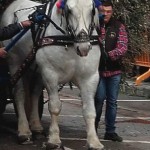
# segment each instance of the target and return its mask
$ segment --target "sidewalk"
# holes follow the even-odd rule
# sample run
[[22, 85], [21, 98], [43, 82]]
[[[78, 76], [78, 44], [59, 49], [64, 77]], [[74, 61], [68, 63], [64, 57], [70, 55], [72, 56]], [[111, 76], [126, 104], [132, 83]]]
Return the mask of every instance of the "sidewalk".
[[141, 84], [137, 86], [136, 84], [135, 86], [135, 80], [131, 79], [127, 79], [126, 82], [127, 83], [125, 83], [120, 86], [122, 92], [127, 94], [130, 95], [135, 96], [139, 96], [143, 97], [150, 98], [150, 82], [141, 82]]

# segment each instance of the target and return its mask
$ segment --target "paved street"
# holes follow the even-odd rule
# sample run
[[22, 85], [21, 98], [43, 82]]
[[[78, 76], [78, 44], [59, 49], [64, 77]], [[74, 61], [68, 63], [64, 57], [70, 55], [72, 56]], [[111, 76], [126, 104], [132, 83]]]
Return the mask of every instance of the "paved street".
[[[117, 125], [117, 131], [121, 137], [125, 140], [121, 143], [102, 140], [105, 132], [104, 119], [104, 113], [103, 115], [102, 120], [99, 126], [98, 133], [99, 139], [104, 145], [106, 150], [150, 150], [150, 110], [149, 112], [150, 104], [150, 100], [143, 97], [139, 97], [126, 95], [120, 93], [118, 103], [118, 113], [116, 127]], [[79, 96], [79, 92], [75, 87], [72, 91], [66, 86], [60, 93], [61, 100], [63, 105], [59, 121], [61, 134], [61, 138], [66, 148], [65, 150], [73, 149], [74, 150], [86, 150], [86, 136], [84, 118], [83, 120], [82, 114], [81, 101]], [[8, 105], [5, 113], [0, 120], [0, 150], [41, 150], [45, 149], [46, 137], [34, 142], [34, 144], [30, 145], [18, 145], [16, 136], [17, 132], [16, 133], [17, 125], [17, 121], [12, 104]], [[44, 105], [44, 111], [42, 119], [42, 123], [45, 129], [46, 133], [47, 133], [50, 121], [50, 116], [47, 108], [47, 104]], [[45, 99], [47, 97], [45, 93]]]

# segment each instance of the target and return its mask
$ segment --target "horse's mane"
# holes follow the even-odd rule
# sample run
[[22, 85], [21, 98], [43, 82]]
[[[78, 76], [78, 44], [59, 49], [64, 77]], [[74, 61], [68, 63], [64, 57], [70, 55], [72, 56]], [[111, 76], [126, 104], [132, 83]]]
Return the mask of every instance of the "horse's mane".
[[5, 10], [14, 0], [0, 0], [0, 13], [3, 13]]

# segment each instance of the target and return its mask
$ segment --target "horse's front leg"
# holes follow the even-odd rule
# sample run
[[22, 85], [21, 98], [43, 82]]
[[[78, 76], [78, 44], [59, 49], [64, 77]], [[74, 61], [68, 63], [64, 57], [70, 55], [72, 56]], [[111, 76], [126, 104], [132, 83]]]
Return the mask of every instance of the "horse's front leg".
[[104, 146], [101, 144], [96, 133], [95, 126], [95, 117], [96, 115], [94, 103], [94, 98], [96, 90], [99, 77], [98, 74], [96, 74], [89, 78], [80, 79], [82, 80], [82, 81], [78, 83], [82, 83], [79, 85], [81, 90], [81, 98], [83, 102], [83, 115], [86, 123], [87, 133], [87, 140], [88, 148], [91, 150], [102, 150]]
[[31, 107], [32, 105], [30, 119], [29, 123], [30, 121], [30, 125], [31, 131], [32, 131], [35, 138], [39, 138], [44, 137], [40, 135], [43, 133], [43, 128], [41, 124], [40, 118], [39, 109], [41, 102], [38, 102], [42, 100], [43, 103], [43, 98], [44, 97], [40, 98], [41, 94], [43, 97], [43, 90], [42, 92], [43, 88], [43, 84], [41, 78], [41, 76], [36, 72], [32, 78], [30, 85], [31, 89], [30, 93], [31, 97]]
[[53, 83], [50, 83], [47, 87], [48, 94], [49, 98], [49, 102], [48, 105], [49, 111], [51, 115], [51, 123], [49, 129], [48, 143], [47, 144], [46, 150], [50, 150], [53, 149], [58, 150], [62, 150], [64, 149], [61, 143], [60, 137], [60, 133], [58, 123], [58, 117], [60, 113], [62, 105], [58, 95], [58, 90], [57, 85], [53, 86], [52, 87]]
[[14, 91], [15, 104], [17, 109], [18, 117], [18, 140], [20, 144], [27, 144], [31, 143], [31, 136], [32, 134], [29, 128], [29, 126], [25, 111], [25, 106], [24, 108], [25, 102], [25, 93], [23, 83], [21, 79], [16, 85]]

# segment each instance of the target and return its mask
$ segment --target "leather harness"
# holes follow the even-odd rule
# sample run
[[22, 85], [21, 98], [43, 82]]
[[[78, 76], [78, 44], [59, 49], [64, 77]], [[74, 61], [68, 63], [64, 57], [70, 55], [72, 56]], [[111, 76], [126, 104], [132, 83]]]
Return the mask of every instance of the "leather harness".
[[[11, 86], [14, 87], [14, 86], [17, 82], [22, 76], [25, 72], [30, 66], [34, 60], [35, 58], [36, 53], [39, 48], [46, 46], [54, 45], [61, 46], [73, 45], [74, 43], [74, 41], [72, 35], [47, 36], [45, 38], [44, 36], [46, 28], [49, 24], [50, 23], [52, 23], [55, 27], [56, 29], [62, 31], [60, 32], [64, 33], [62, 29], [53, 22], [50, 17], [51, 16], [51, 12], [52, 8], [53, 7], [55, 2], [53, 3], [52, 3], [48, 2], [48, 3], [44, 5], [42, 5], [44, 10], [49, 9], [49, 14], [44, 14], [42, 13], [46, 19], [46, 21], [44, 20], [41, 24], [41, 22], [35, 25], [37, 25], [37, 31], [33, 25], [31, 29], [33, 39], [33, 43], [34, 43], [33, 47], [31, 51], [26, 58], [19, 68], [17, 70], [15, 74], [11, 77], [10, 82]], [[92, 45], [96, 45], [99, 44], [98, 35], [92, 36], [91, 34], [90, 38], [90, 42]], [[36, 6], [39, 7], [40, 7], [41, 10], [41, 6]], [[47, 4], [49, 3], [50, 3], [50, 5]], [[39, 10], [38, 8], [37, 11]], [[48, 7], [50, 8], [47, 8]]]

